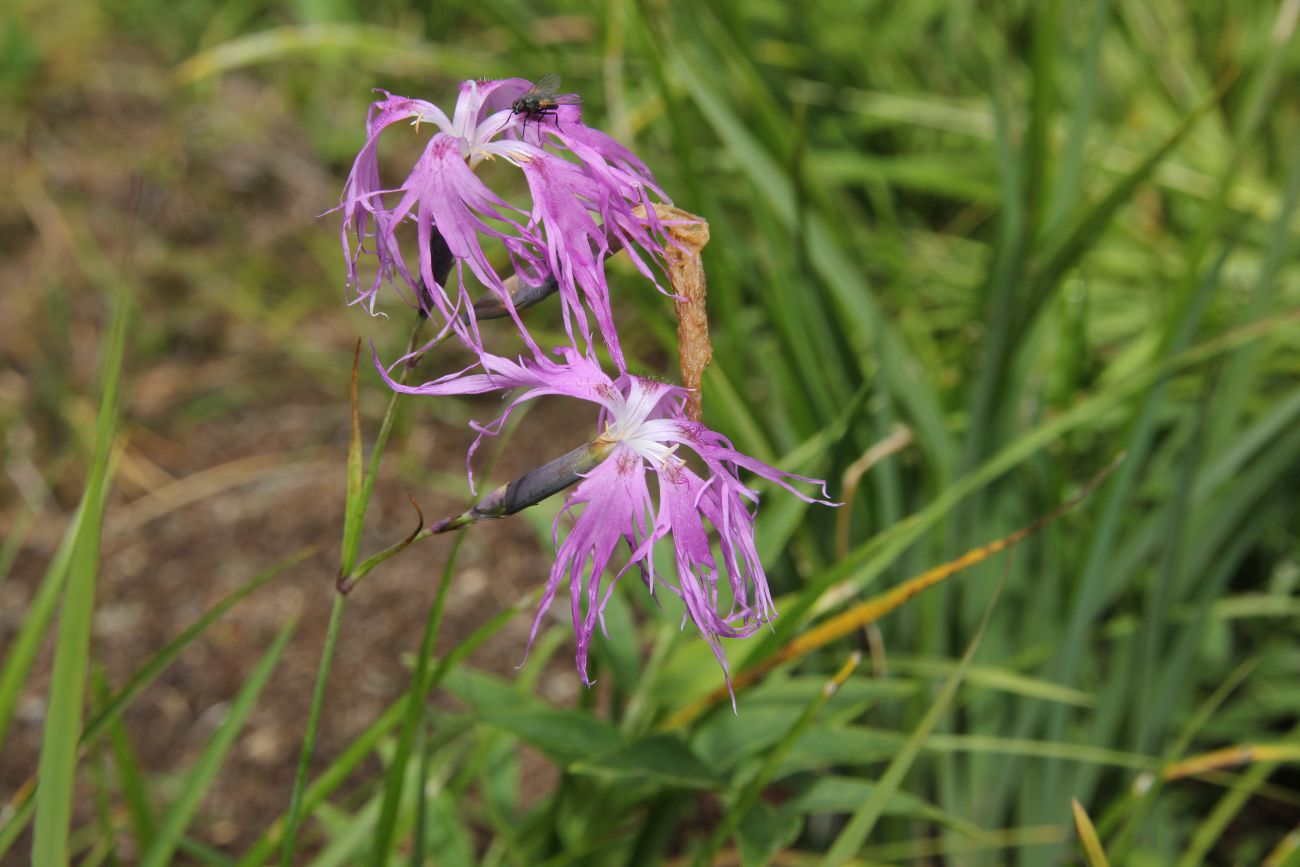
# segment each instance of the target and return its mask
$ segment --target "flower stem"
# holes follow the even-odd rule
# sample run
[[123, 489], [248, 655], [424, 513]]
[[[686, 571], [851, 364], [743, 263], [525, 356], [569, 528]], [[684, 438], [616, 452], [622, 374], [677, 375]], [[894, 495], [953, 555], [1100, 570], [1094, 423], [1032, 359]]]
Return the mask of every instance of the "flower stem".
[[327, 682], [347, 597], [341, 593], [336, 593], [334, 598], [305, 731], [303, 747], [299, 757], [283, 840], [281, 863], [283, 867], [292, 867], [302, 816], [303, 796], [315, 740], [317, 735]]
[[[345, 536], [341, 553], [339, 575], [346, 575], [352, 572], [358, 552], [360, 536], [379, 465], [396, 417], [400, 393], [395, 391], [390, 398], [366, 470], [359, 480], [354, 475], [360, 473], [360, 432], [357, 390], [357, 357], [354, 357], [352, 376], [352, 410], [353, 428], [349, 454], [349, 472], [348, 501], [345, 511]], [[283, 840], [281, 864], [287, 867], [293, 864], [302, 818], [303, 797], [325, 697], [326, 688], [346, 602], [346, 595], [341, 588], [334, 598], [295, 777]], [[408, 343], [407, 355], [411, 354], [417, 346], [424, 319], [417, 318]], [[407, 363], [399, 374], [403, 384], [414, 366]]]

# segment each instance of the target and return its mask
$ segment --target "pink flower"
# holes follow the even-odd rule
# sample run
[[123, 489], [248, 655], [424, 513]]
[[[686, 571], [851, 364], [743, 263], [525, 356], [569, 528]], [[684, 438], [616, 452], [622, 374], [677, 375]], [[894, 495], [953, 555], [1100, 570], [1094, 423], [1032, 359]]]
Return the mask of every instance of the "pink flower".
[[[765, 478], [804, 500], [830, 505], [823, 482], [782, 471], [736, 450], [723, 436], [684, 416], [685, 389], [625, 373], [613, 380], [592, 360], [571, 349], [561, 349], [559, 362], [544, 357], [518, 362], [483, 353], [481, 373], [464, 372], [418, 386], [403, 386], [389, 378], [389, 386], [407, 393], [433, 395], [481, 393], [522, 387], [495, 422], [476, 426], [480, 437], [495, 433], [519, 404], [543, 395], [563, 395], [597, 404], [599, 433], [589, 447], [600, 461], [581, 478], [560, 515], [574, 517], [573, 528], [560, 543], [558, 517], [554, 537], [558, 551], [530, 637], [530, 647], [543, 617], [563, 584], [568, 584], [577, 648], [577, 665], [586, 683], [589, 645], [615, 584], [634, 564], [652, 593], [661, 585], [682, 600], [687, 617], [711, 647], [725, 673], [728, 665], [719, 638], [748, 636], [777, 615], [753, 536], [758, 494], [739, 480], [741, 468]], [[655, 545], [668, 539], [673, 547], [675, 568], [672, 576], [656, 574], [652, 556]], [[798, 491], [792, 481], [822, 486], [822, 499]], [[467, 513], [469, 521], [509, 514], [528, 503], [495, 513]], [[602, 578], [611, 564], [618, 569], [602, 589]], [[549, 491], [556, 488], [531, 478], [531, 486]], [[615, 553], [625, 542], [627, 554], [615, 565]], [[709, 540], [710, 527], [717, 533], [717, 556]], [[699, 462], [694, 469], [686, 457], [691, 452]], [[655, 477], [657, 494], [651, 493], [650, 474]]]
[[[582, 125], [580, 107], [568, 104], [542, 118], [514, 113], [509, 104], [530, 86], [522, 79], [463, 82], [452, 118], [430, 102], [387, 94], [370, 108], [366, 142], [356, 159], [341, 198], [343, 248], [347, 257], [350, 303], [361, 303], [373, 314], [382, 285], [394, 282], [420, 310], [433, 312], [475, 352], [484, 351], [465, 280], [465, 270], [504, 302], [532, 353], [543, 354], [524, 327], [484, 243], [501, 245], [513, 270], [531, 285], [553, 276], [558, 284], [566, 329], [572, 346], [593, 351], [593, 333], [599, 332], [621, 372], [626, 367], [612, 317], [604, 263], [612, 244], [621, 245], [640, 272], [654, 281], [651, 263], [660, 256], [664, 235], [651, 206], [651, 195], [665, 199], [643, 163], [611, 137]], [[436, 130], [400, 187], [386, 190], [381, 184], [376, 145], [384, 129], [404, 119]], [[523, 172], [532, 203], [526, 209], [509, 203], [480, 180], [473, 170], [484, 160], [501, 158]], [[406, 222], [414, 223], [419, 251], [413, 268], [399, 243], [397, 229]], [[374, 279], [364, 287], [357, 269], [362, 253], [372, 253], [378, 262]], [[449, 262], [440, 267], [435, 254], [445, 247]], [[456, 288], [445, 285], [454, 270]]]

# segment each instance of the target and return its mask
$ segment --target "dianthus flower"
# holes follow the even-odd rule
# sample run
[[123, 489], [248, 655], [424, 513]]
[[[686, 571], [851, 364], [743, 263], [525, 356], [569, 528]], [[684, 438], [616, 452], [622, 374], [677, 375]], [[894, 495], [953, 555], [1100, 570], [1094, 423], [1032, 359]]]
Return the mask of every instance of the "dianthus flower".
[[[542, 118], [513, 112], [511, 102], [530, 88], [526, 80], [464, 81], [452, 116], [427, 101], [384, 93], [368, 110], [366, 142], [355, 161], [339, 203], [343, 214], [342, 243], [347, 260], [350, 301], [374, 312], [381, 287], [395, 282], [423, 312], [437, 311], [445, 331], [450, 328], [476, 353], [484, 350], [464, 277], [465, 269], [504, 303], [531, 352], [543, 354], [520, 320], [504, 280], [491, 263], [484, 242], [499, 242], [516, 274], [528, 285], [554, 279], [561, 297], [564, 322], [572, 346], [593, 350], [593, 330], [589, 315], [620, 371], [626, 368], [611, 309], [603, 259], [614, 249], [623, 248], [639, 271], [654, 282], [653, 263], [661, 255], [663, 232], [652, 207], [651, 195], [666, 201], [643, 162], [611, 137], [582, 123], [579, 105], [562, 105]], [[378, 141], [384, 130], [401, 120], [436, 130], [400, 186], [387, 190], [380, 180]], [[487, 186], [473, 171], [483, 160], [500, 158], [523, 171], [531, 201], [527, 208], [515, 206]], [[419, 250], [414, 270], [398, 242], [398, 228], [413, 222]], [[357, 270], [362, 253], [373, 253], [378, 263], [373, 281], [364, 286]], [[454, 270], [455, 288], [446, 286]]]
[[[726, 674], [728, 664], [719, 638], [748, 636], [776, 615], [766, 576], [756, 551], [754, 531], [758, 494], [738, 479], [741, 468], [766, 479], [809, 502], [832, 503], [800, 492], [791, 482], [819, 485], [825, 497], [824, 483], [778, 469], [736, 450], [726, 438], [684, 415], [686, 389], [626, 373], [612, 380], [595, 361], [569, 348], [558, 350], [559, 362], [545, 357], [514, 361], [485, 353], [480, 357], [481, 373], [463, 372], [417, 386], [405, 386], [387, 377], [390, 386], [405, 393], [427, 395], [473, 394], [521, 388], [494, 422], [475, 426], [480, 433], [470, 455], [485, 435], [496, 434], [517, 405], [544, 395], [563, 395], [599, 406], [598, 434], [588, 445], [488, 495], [477, 507], [436, 527], [438, 532], [513, 513], [579, 479], [553, 528], [557, 554], [530, 635], [530, 647], [542, 619], [563, 584], [568, 584], [576, 642], [576, 665], [586, 683], [588, 649], [597, 625], [604, 631], [603, 612], [616, 583], [634, 564], [651, 592], [662, 585], [682, 600], [686, 616], [708, 643]], [[656, 544], [670, 539], [676, 567], [672, 576], [657, 575], [652, 555]], [[602, 579], [621, 543], [626, 543], [628, 555], [602, 590]], [[559, 522], [566, 514], [575, 520], [563, 543], [559, 539]], [[717, 532], [717, 557], [709, 540], [709, 526]], [[694, 469], [681, 447], [698, 459]], [[724, 580], [729, 591], [726, 598], [719, 592]], [[652, 496], [650, 476], [657, 482]]]

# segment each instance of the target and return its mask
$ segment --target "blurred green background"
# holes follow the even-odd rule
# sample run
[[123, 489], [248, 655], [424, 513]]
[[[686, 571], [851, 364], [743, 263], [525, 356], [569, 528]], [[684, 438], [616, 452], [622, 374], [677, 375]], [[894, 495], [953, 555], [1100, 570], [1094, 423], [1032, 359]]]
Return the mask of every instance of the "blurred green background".
[[[1299, 855], [1300, 680], [1297, 485], [1300, 481], [1300, 98], [1295, 2], [679, 2], [250, 2], [17, 0], [0, 17], [0, 440], [6, 477], [0, 491], [0, 838], [7, 864], [64, 855], [80, 863], [274, 863], [328, 623], [338, 626], [295, 863], [718, 864], [1292, 864]], [[729, 646], [737, 673], [822, 619], [1049, 513], [1121, 453], [1124, 463], [1082, 504], [1014, 549], [957, 574], [880, 621], [798, 656], [749, 689], [684, 721], [681, 712], [722, 682], [707, 650], [632, 585], [617, 594], [587, 692], [572, 669], [569, 628], [553, 618], [520, 670], [534, 590], [547, 574], [554, 503], [448, 540], [423, 541], [382, 566], [329, 621], [348, 488], [349, 372], [358, 335], [394, 358], [411, 326], [400, 305], [378, 320], [344, 306], [336, 204], [376, 86], [450, 107], [458, 80], [557, 72], [584, 98], [585, 118], [636, 149], [677, 205], [706, 218], [714, 363], [704, 381], [705, 420], [747, 453], [829, 481], [842, 510], [815, 509], [768, 491], [758, 534], [782, 616], [774, 633]], [[399, 541], [413, 525], [408, 492], [432, 519], [464, 507], [467, 421], [493, 417], [498, 402], [404, 401], [377, 476], [360, 555]], [[622, 336], [635, 370], [673, 377], [672, 305], [618, 262], [611, 277]], [[499, 483], [587, 439], [591, 421], [552, 401], [523, 415], [478, 468]], [[374, 443], [389, 397], [363, 359], [358, 389], [363, 441]], [[828, 701], [822, 687], [857, 649], [868, 655]], [[1100, 844], [1081, 846], [1070, 800], [1090, 816]], [[559, 329], [554, 310], [537, 310], [538, 329]]]

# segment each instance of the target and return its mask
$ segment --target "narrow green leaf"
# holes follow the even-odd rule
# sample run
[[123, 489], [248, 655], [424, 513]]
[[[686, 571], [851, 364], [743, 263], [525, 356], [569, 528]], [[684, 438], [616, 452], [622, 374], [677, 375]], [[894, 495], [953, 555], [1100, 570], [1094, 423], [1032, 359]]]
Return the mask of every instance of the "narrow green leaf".
[[[46, 569], [32, 602], [24, 614], [22, 625], [6, 652], [3, 666], [0, 670], [0, 744], [2, 744], [15, 712], [19, 693], [45, 636], [67, 578], [73, 547], [79, 535], [85, 509], [84, 500], [73, 515], [58, 548]], [[103, 510], [102, 498], [95, 508]]]
[[344, 524], [339, 575], [340, 579], [350, 574], [357, 558], [366, 505], [363, 495], [363, 455], [358, 388], [361, 338], [355, 342], [350, 382], [350, 434], [347, 458], [347, 481]]
[[430, 664], [441, 623], [447, 597], [466, 532], [462, 531], [457, 534], [445, 564], [435, 599], [431, 607], [408, 693], [403, 724], [388, 771], [381, 811], [373, 839], [371, 862], [376, 867], [384, 867], [390, 857], [405, 780], [412, 769], [408, 767], [417, 733], [422, 726], [425, 703], [430, 684]]
[[[345, 748], [343, 752], [307, 788], [302, 797], [302, 815], [309, 815], [332, 794], [371, 753], [385, 736], [402, 721], [406, 712], [407, 695], [405, 694], [386, 709], [383, 714]], [[501, 629], [521, 611], [532, 605], [538, 594], [532, 593], [523, 597], [514, 605], [500, 612], [458, 645], [443, 659], [431, 677], [430, 690], [438, 685], [445, 674]], [[285, 815], [275, 820], [238, 862], [238, 867], [259, 867], [271, 857], [283, 841]], [[0, 830], [0, 842], [4, 839]]]
[[36, 867], [57, 867], [67, 862], [73, 791], [99, 561], [104, 502], [110, 475], [110, 455], [117, 427], [118, 394], [130, 307], [125, 284], [117, 288], [104, 352], [102, 396], [96, 427], [94, 453], [83, 499], [83, 512], [72, 547], [57, 642], [48, 713], [45, 722], [38, 775], [32, 860]]
[[854, 813], [820, 863], [826, 867], [842, 864], [862, 848], [892, 795], [897, 791], [928, 738], [946, 714], [973, 660], [1000, 597], [1001, 585], [1000, 581], [986, 607], [981, 623], [965, 652], [958, 667], [948, 676], [928, 710], [908, 737], [869, 797]]
[[305, 787], [325, 699], [329, 672], [331, 668], [347, 597], [343, 592], [335, 592], [326, 634], [305, 727], [282, 843], [281, 864], [289, 867], [293, 862], [298, 842], [298, 836], [303, 816]]
[[228, 714], [204, 748], [193, 768], [187, 774], [180, 793], [162, 818], [156, 837], [141, 861], [143, 867], [162, 867], [168, 863], [200, 803], [217, 774], [261, 691], [268, 681], [296, 626], [296, 620], [292, 620], [282, 627], [270, 648], [264, 655], [232, 702]]
[[1079, 801], [1076, 799], [1071, 801], [1075, 825], [1083, 855], [1089, 867], [1109, 867], [1109, 862], [1090, 818]]
[[566, 766], [595, 754], [611, 753], [619, 748], [622, 740], [617, 730], [608, 724], [580, 710], [549, 709], [526, 711], [488, 710], [479, 714], [482, 722], [505, 730]]
[[409, 28], [394, 28], [349, 24], [320, 23], [311, 25], [275, 27], [243, 35], [192, 56], [174, 71], [178, 84], [188, 85], [206, 78], [254, 65], [303, 57], [310, 59], [348, 57], [352, 63], [363, 57], [368, 64], [406, 75], [452, 74], [468, 78], [482, 74], [493, 66], [490, 59], [479, 52], [455, 48], [447, 43], [433, 44], [413, 36]]
[[88, 722], [81, 739], [83, 744], [90, 743], [99, 737], [111, 723], [118, 719], [126, 708], [192, 643], [235, 605], [316, 552], [316, 546], [309, 546], [298, 551], [268, 568], [228, 594], [196, 620], [179, 635], [150, 657]]
[[[804, 814], [821, 813], [850, 813], [872, 796], [877, 784], [854, 776], [819, 776], [808, 789], [780, 806], [782, 810]], [[988, 840], [989, 834], [973, 823], [959, 818], [920, 798], [903, 791], [895, 791], [884, 806], [883, 815], [917, 819], [950, 829], [974, 839]], [[815, 736], [818, 730], [813, 730], [809, 736]]]
[[1058, 242], [1033, 271], [1027, 293], [1018, 312], [1015, 331], [1022, 333], [1029, 328], [1053, 292], [1060, 284], [1062, 277], [1092, 249], [1119, 209], [1131, 199], [1137, 190], [1166, 158], [1225, 96], [1234, 78], [1229, 76], [1173, 129], [1134, 169], [1116, 181], [1107, 194], [1087, 211], [1068, 234]]
[[721, 787], [723, 781], [719, 774], [705, 764], [686, 743], [671, 735], [656, 734], [644, 736], [622, 745], [610, 753], [580, 760], [569, 767], [570, 772], [618, 780], [657, 782], [666, 785], [687, 788], [711, 789]]
[[[35, 506], [27, 505], [19, 515], [6, 535], [3, 545], [0, 545], [0, 587], [2, 587], [32, 526], [35, 522], [36, 510]], [[0, 734], [0, 741], [4, 740], [2, 734]]]
[[[119, 716], [108, 726], [108, 741], [122, 797], [125, 802], [135, 836], [137, 850], [147, 849], [151, 844], [156, 824], [152, 806], [149, 801], [143, 774], [128, 735]], [[109, 695], [107, 682], [102, 671], [95, 671], [96, 690], [106, 697]]]
[[178, 843], [177, 847], [178, 851], [187, 854], [201, 863], [213, 867], [232, 867], [234, 860], [221, 852], [206, 844], [191, 837], [185, 836]]
[[860, 663], [861, 654], [855, 652], [823, 686], [777, 745], [767, 753], [761, 766], [740, 792], [725, 813], [706, 842], [698, 849], [692, 863], [698, 867], [711, 864], [724, 843], [738, 828], [757, 802], [762, 791], [775, 777], [785, 757], [796, 742], [806, 733], [821, 709], [848, 679]]

